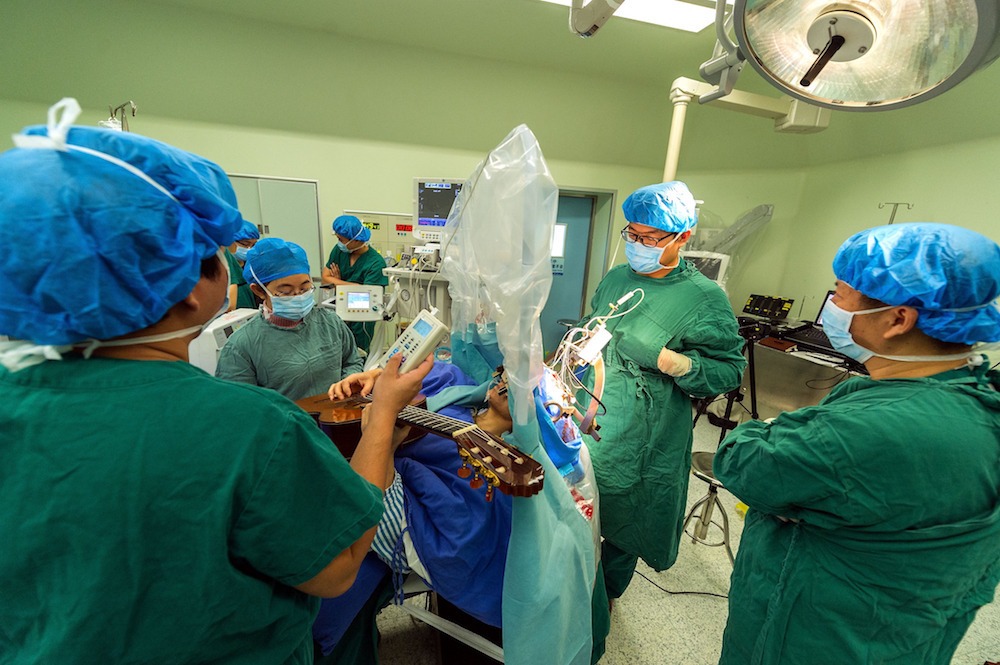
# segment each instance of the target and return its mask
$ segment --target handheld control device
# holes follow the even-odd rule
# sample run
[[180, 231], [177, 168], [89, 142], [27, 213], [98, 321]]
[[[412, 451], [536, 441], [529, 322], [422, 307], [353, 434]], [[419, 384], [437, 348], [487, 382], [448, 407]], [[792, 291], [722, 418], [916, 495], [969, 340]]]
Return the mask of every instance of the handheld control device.
[[380, 285], [366, 285], [353, 284], [349, 285], [337, 285], [336, 290], [336, 312], [343, 321], [375, 321], [382, 320], [384, 311], [383, 303], [384, 295], [384, 287]]
[[408, 371], [419, 365], [438, 345], [450, 333], [449, 329], [427, 310], [422, 310], [393, 344], [378, 365], [384, 368], [389, 358], [399, 353], [403, 354], [400, 369], [400, 373]]

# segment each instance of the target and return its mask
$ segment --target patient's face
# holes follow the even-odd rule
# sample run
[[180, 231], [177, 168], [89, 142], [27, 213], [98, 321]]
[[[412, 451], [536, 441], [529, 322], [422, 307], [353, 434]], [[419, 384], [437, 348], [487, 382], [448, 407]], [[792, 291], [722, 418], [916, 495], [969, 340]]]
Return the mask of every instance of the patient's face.
[[491, 388], [487, 393], [487, 403], [489, 408], [505, 419], [510, 420], [510, 415], [508, 397], [505, 384], [500, 384]]

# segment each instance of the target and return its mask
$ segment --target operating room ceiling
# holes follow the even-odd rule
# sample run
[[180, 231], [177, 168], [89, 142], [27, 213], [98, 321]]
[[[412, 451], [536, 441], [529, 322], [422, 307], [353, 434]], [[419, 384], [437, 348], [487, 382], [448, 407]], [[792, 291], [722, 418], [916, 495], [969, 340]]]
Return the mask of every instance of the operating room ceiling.
[[[490, 148], [517, 121], [521, 79], [525, 80], [525, 119], [535, 129], [549, 158], [662, 168], [670, 116], [669, 83], [678, 76], [697, 77], [698, 65], [710, 55], [715, 40], [712, 27], [694, 34], [614, 18], [589, 41], [573, 36], [567, 28], [568, 9], [536, 0], [301, 0], [153, 0], [89, 2], [82, 0], [10, 0], [0, 34], [0, 98], [45, 102], [77, 85], [85, 107], [120, 102], [125, 87], [145, 111], [166, 117], [478, 151]], [[910, 109], [868, 114], [833, 113], [829, 130], [810, 136], [775, 135], [768, 120], [700, 106], [689, 111], [680, 171], [795, 167], [917, 149], [1000, 134], [995, 104], [1000, 65], [979, 73], [941, 97]], [[429, 78], [455, 72], [452, 98], [437, 100], [455, 112], [441, 127], [414, 119], [414, 71], [406, 71], [406, 60], [420, 62]], [[777, 96], [748, 66], [737, 84], [738, 89]], [[347, 106], [329, 90], [333, 86], [362, 91]], [[187, 32], [182, 35], [140, 34], [155, 24]], [[394, 113], [385, 99], [398, 84], [400, 110]], [[97, 6], [104, 10], [91, 12], [82, 31], [79, 16]], [[329, 55], [334, 73], [324, 77], [324, 57]], [[547, 88], [558, 103], [542, 104]], [[32, 41], [49, 40], [41, 50]], [[327, 55], [324, 44], [337, 44]], [[150, 54], [136, 54], [146, 44]]]

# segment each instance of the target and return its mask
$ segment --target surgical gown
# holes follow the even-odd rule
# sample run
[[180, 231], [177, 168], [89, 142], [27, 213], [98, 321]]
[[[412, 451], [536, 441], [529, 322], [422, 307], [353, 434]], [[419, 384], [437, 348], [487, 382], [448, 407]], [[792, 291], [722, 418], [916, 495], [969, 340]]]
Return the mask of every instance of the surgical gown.
[[928, 378], [883, 380], [855, 378], [838, 385], [819, 405], [780, 415], [771, 425], [756, 421], [741, 425], [726, 438], [714, 460], [714, 472], [727, 488], [750, 506], [733, 573], [721, 663], [727, 665], [822, 663], [947, 664], [979, 607], [990, 602], [1000, 578], [1000, 463], [1000, 374], [983, 368], [951, 370]]
[[338, 554], [376, 524], [382, 513], [381, 490], [357, 476], [308, 415], [269, 390], [219, 381], [185, 362], [66, 358], [12, 373], [0, 369], [0, 519], [0, 660], [4, 663], [220, 663], [269, 665], [313, 662], [309, 628], [321, 601], [292, 588], [314, 577]]
[[[682, 259], [677, 268], [660, 280], [637, 274], [624, 264], [613, 269], [602, 280], [592, 300], [593, 313], [607, 314], [609, 305], [634, 288], [642, 288], [646, 296], [636, 309], [607, 323], [613, 338], [604, 350], [606, 384], [602, 400], [607, 412], [599, 418], [601, 441], [587, 440], [600, 492], [601, 534], [620, 550], [640, 556], [657, 571], [670, 567], [676, 559], [685, 511], [693, 434], [691, 398], [722, 394], [739, 386], [745, 365], [736, 319], [723, 291]], [[691, 358], [691, 372], [675, 379], [657, 370], [657, 357], [664, 346]]]
[[[386, 266], [384, 258], [373, 248], [369, 247], [368, 251], [360, 255], [352, 266], [349, 253], [342, 250], [338, 247], [334, 247], [329, 256], [327, 266], [336, 265], [340, 272], [340, 278], [348, 282], [367, 285], [380, 285], [384, 287], [388, 285], [388, 278], [381, 272]], [[359, 348], [367, 352], [370, 346], [374, 330], [375, 321], [351, 321], [348, 325]]]
[[342, 320], [330, 309], [315, 308], [294, 328], [280, 327], [259, 316], [234, 332], [221, 351], [216, 371], [217, 377], [273, 389], [292, 400], [327, 392], [330, 386], [350, 374], [362, 370], [363, 364], [350, 331]]

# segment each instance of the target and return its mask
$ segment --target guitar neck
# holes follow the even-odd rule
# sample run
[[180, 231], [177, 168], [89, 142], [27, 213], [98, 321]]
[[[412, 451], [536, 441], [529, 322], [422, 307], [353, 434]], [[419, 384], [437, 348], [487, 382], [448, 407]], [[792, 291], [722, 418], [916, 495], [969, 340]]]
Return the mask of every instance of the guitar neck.
[[399, 414], [398, 419], [410, 425], [430, 430], [430, 431], [452, 437], [458, 432], [463, 430], [468, 431], [472, 429], [482, 432], [480, 428], [474, 424], [439, 414], [413, 406], [406, 406]]
[[[405, 406], [397, 417], [398, 421], [435, 434], [452, 438], [458, 447], [467, 475], [458, 472], [462, 478], [475, 472], [473, 488], [483, 484], [480, 474], [490, 483], [485, 497], [490, 500], [494, 485], [504, 493], [524, 497], [531, 496], [542, 490], [544, 471], [540, 464], [503, 440], [473, 424], [412, 406]], [[371, 397], [357, 399], [370, 404]]]
[[[432, 412], [424, 408], [409, 405], [402, 408], [396, 419], [408, 425], [414, 426], [438, 434], [453, 438], [457, 432], [482, 432], [486, 437], [490, 435], [471, 423]], [[367, 403], [371, 403], [372, 397], [359, 398]]]

